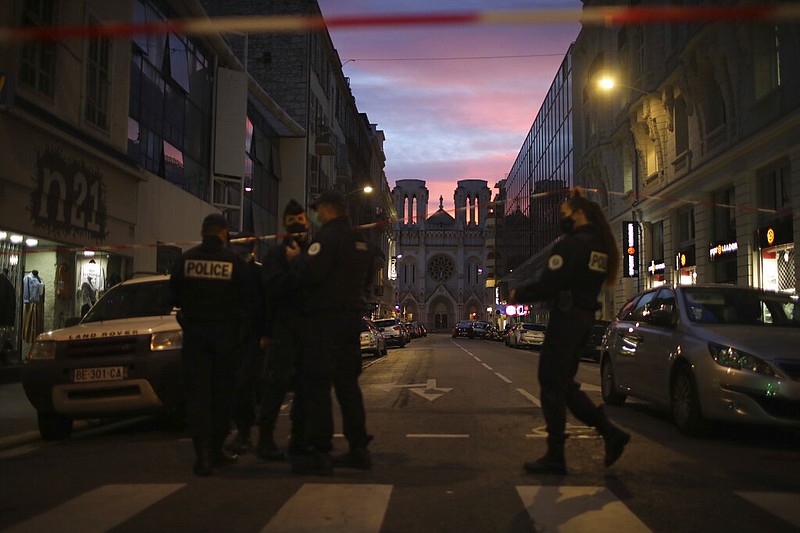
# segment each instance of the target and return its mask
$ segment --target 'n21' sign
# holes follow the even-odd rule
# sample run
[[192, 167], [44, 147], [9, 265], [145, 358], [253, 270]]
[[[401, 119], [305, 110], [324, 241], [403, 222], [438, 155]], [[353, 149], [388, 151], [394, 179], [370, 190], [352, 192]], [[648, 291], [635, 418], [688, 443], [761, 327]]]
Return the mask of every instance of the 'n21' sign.
[[57, 150], [48, 148], [37, 157], [35, 173], [33, 177], [34, 185], [29, 207], [34, 225], [46, 228], [50, 233], [88, 237], [99, 241], [107, 236], [107, 211], [105, 197], [105, 189], [100, 172], [88, 168], [83, 161], [68, 160]]

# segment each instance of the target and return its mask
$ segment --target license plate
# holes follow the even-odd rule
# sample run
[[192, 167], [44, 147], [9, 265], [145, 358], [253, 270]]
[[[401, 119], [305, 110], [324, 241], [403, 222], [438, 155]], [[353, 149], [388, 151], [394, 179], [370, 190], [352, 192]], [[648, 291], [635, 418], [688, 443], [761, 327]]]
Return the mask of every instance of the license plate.
[[97, 382], [106, 381], [113, 381], [124, 380], [126, 376], [125, 367], [119, 366], [115, 367], [107, 367], [91, 368], [75, 369], [73, 379], [75, 383]]

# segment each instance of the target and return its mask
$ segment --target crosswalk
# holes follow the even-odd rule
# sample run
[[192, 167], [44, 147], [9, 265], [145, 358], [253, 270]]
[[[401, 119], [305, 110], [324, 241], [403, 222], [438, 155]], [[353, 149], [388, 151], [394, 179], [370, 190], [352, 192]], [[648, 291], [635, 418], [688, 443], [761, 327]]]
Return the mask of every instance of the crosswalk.
[[[391, 503], [394, 487], [390, 484], [344, 483], [303, 483], [260, 528], [261, 533], [379, 533], [383, 527], [386, 512]], [[607, 487], [556, 485], [520, 485], [515, 487], [520, 503], [536, 531], [557, 531], [565, 533], [590, 531], [599, 533], [608, 532], [644, 533], [652, 531]], [[187, 489], [188, 483], [166, 483], [162, 484], [110, 484], [88, 491], [5, 530], [10, 533], [53, 531], [68, 533], [103, 533], [113, 529], [158, 503]], [[788, 527], [800, 528], [800, 493], [739, 492], [735, 494], [785, 521]]]

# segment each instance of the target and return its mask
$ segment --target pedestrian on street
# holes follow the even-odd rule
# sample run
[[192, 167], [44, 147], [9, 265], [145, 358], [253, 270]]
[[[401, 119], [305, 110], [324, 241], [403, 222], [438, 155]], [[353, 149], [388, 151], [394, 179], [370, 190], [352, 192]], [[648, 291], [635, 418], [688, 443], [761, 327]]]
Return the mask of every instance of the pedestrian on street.
[[255, 314], [252, 320], [242, 321], [241, 340], [241, 351], [234, 394], [233, 421], [237, 433], [226, 449], [233, 454], [240, 455], [252, 451], [251, 431], [256, 419], [256, 407], [260, 402], [262, 391], [262, 379], [264, 363], [264, 352], [267, 342], [265, 307], [266, 303], [262, 279], [263, 265], [256, 260], [258, 239], [249, 233], [243, 232], [236, 236], [230, 247], [246, 264], [245, 272], [248, 277], [248, 283], [257, 292], [254, 307]]
[[[358, 378], [362, 371], [360, 348], [360, 335], [366, 290], [371, 282], [372, 255], [367, 244], [353, 228], [345, 214], [345, 200], [339, 193], [324, 191], [311, 205], [310, 220], [318, 233], [304, 253], [296, 243], [287, 248], [287, 258], [292, 264], [292, 271], [303, 283], [306, 294], [305, 305], [308, 318], [315, 328], [315, 335], [306, 335], [301, 366], [301, 378], [304, 396], [305, 436], [305, 454], [293, 461], [292, 472], [322, 475], [332, 475], [334, 466], [370, 469], [371, 459], [367, 446], [373, 437], [366, 432], [366, 414]], [[331, 386], [333, 386], [342, 414], [344, 434], [349, 444], [349, 450], [332, 461], [329, 454], [332, 449], [333, 423]]]
[[620, 260], [617, 245], [608, 223], [599, 205], [583, 197], [582, 190], [577, 188], [570, 191], [569, 197], [560, 207], [562, 236], [555, 244], [545, 269], [539, 279], [511, 291], [508, 303], [517, 303], [546, 300], [550, 305], [550, 317], [539, 361], [538, 378], [541, 389], [541, 402], [547, 430], [547, 453], [536, 461], [524, 463], [527, 473], [566, 475], [567, 471], [564, 450], [567, 407], [582, 422], [597, 429], [604, 438], [605, 448], [605, 466], [611, 466], [621, 455], [631, 436], [617, 427], [608, 419], [601, 406], [596, 406], [575, 381], [581, 352], [590, 334], [596, 311], [599, 309], [598, 296], [603, 285], [610, 287], [615, 285]]
[[290, 416], [291, 420], [291, 435], [288, 452], [292, 456], [300, 454], [303, 441], [303, 403], [302, 388], [298, 378], [304, 339], [308, 334], [308, 321], [305, 317], [303, 289], [299, 280], [291, 274], [286, 248], [294, 244], [303, 252], [307, 247], [308, 219], [304, 207], [293, 198], [287, 204], [283, 213], [283, 225], [287, 234], [278, 245], [271, 248], [264, 259], [263, 282], [266, 299], [266, 319], [268, 340], [264, 386], [259, 415], [259, 440], [255, 453], [264, 460], [281, 462], [286, 456], [274, 441], [274, 431], [281, 406], [289, 390], [293, 388], [293, 398]]
[[202, 243], [182, 254], [174, 266], [170, 281], [171, 303], [179, 309], [177, 318], [183, 329], [183, 344], [181, 363], [184, 380], [188, 425], [196, 455], [194, 473], [201, 476], [211, 475], [214, 467], [221, 467], [235, 462], [236, 457], [227, 455], [222, 448], [230, 429], [234, 388], [239, 357], [241, 325], [243, 320], [252, 320], [254, 315], [254, 292], [248, 281], [245, 264], [237, 254], [226, 247], [228, 240], [227, 220], [220, 213], [206, 216], [201, 227]]

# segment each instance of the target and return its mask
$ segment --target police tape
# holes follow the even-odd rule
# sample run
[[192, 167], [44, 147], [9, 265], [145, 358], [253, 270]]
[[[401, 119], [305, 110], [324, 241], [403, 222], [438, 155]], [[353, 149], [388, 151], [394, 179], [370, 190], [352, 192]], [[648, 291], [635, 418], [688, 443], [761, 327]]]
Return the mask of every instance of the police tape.
[[[584, 193], [591, 193], [602, 198], [604, 196], [616, 196], [632, 202], [625, 209], [642, 208], [641, 201], [648, 200], [695, 206], [714, 207], [740, 211], [789, 216], [795, 212], [791, 207], [777, 209], [758, 207], [745, 204], [738, 205], [653, 194], [613, 191], [597, 188], [579, 186], [575, 188], [562, 188], [531, 194], [525, 197], [527, 200], [542, 199], [555, 195], [558, 201], [566, 200], [572, 190], [579, 189]], [[20, 250], [20, 252], [29, 254], [49, 252], [97, 252], [169, 247], [182, 249], [200, 244], [200, 240], [190, 241], [105, 245], [72, 247], [59, 245], [44, 246]], [[252, 245], [264, 241], [275, 241], [286, 238], [301, 238], [307, 236], [307, 233], [277, 233], [273, 234], [233, 237], [228, 241], [234, 245]], [[403, 224], [408, 220], [414, 222], [414, 217], [393, 217], [389, 220], [379, 221], [356, 225], [354, 229], [359, 231], [364, 230], [381, 229], [394, 224]], [[467, 211], [474, 208], [470, 206], [441, 210], [447, 213], [456, 214], [460, 211]], [[494, 200], [489, 203], [494, 208], [502, 206], [512, 200]]]
[[142, 35], [177, 33], [197, 36], [226, 34], [286, 33], [332, 29], [348, 29], [417, 26], [580, 23], [585, 26], [639, 24], [707, 22], [734, 22], [753, 21], [769, 23], [800, 21], [800, 6], [796, 3], [763, 3], [750, 5], [724, 6], [589, 6], [569, 9], [541, 8], [518, 10], [496, 10], [429, 13], [397, 13], [324, 17], [320, 15], [303, 16], [285, 15], [184, 18], [148, 23], [106, 22], [90, 25], [36, 26], [0, 27], [0, 42], [18, 42], [97, 37], [121, 38]]

